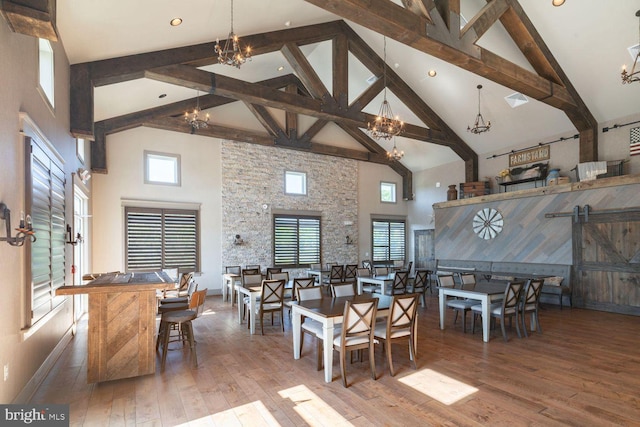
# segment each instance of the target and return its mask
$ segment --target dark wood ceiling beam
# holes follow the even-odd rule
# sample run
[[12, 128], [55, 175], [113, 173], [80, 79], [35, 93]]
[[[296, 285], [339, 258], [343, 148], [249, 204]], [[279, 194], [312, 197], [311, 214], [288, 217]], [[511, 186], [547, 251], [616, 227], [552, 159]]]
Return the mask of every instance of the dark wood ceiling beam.
[[328, 90], [306, 58], [303, 53], [297, 45], [293, 43], [287, 43], [282, 47], [281, 52], [312, 97], [317, 99], [321, 99], [325, 102], [334, 102]]
[[[297, 134], [298, 128], [298, 117], [296, 113], [287, 111], [285, 113], [285, 128], [288, 135], [290, 139], [297, 139], [298, 133]], [[294, 94], [298, 94], [298, 89], [297, 85], [291, 84], [284, 89], [289, 93]]]
[[279, 124], [275, 119], [271, 113], [263, 106], [244, 102], [247, 107], [258, 120], [268, 133], [275, 139], [282, 138], [286, 136], [284, 131]]
[[311, 125], [303, 135], [301, 139], [311, 141], [329, 122], [326, 120], [322, 119], [318, 119]]
[[575, 108], [575, 102], [565, 88], [483, 49], [478, 47], [478, 55], [474, 56], [431, 38], [427, 35], [424, 20], [387, 0], [304, 0], [310, 3], [392, 38], [400, 42], [453, 64], [557, 108], [568, 110]]
[[332, 85], [333, 97], [341, 108], [348, 108], [349, 78], [349, 49], [348, 51], [349, 43], [346, 34], [341, 34], [333, 39], [332, 48], [332, 64], [333, 76]]
[[178, 85], [251, 103], [294, 112], [335, 121], [340, 121], [360, 125], [365, 121], [362, 113], [350, 110], [346, 111], [334, 110], [332, 105], [327, 105], [319, 100], [292, 94], [274, 89], [254, 83], [250, 83], [222, 75], [210, 73], [187, 65], [173, 65], [145, 71], [145, 77], [155, 80]]
[[349, 106], [349, 108], [352, 108], [360, 110], [364, 109], [368, 104], [380, 94], [384, 88], [384, 82], [382, 78], [377, 78], [375, 82], [368, 86], [358, 97], [353, 100]]
[[507, 0], [495, 0], [487, 3], [465, 26], [460, 32], [461, 37], [465, 37], [468, 34], [473, 34], [474, 42], [481, 38], [492, 25], [498, 20], [510, 9]]
[[405, 8], [418, 16], [431, 21], [431, 17], [427, 7], [424, 0], [402, 0], [402, 3]]

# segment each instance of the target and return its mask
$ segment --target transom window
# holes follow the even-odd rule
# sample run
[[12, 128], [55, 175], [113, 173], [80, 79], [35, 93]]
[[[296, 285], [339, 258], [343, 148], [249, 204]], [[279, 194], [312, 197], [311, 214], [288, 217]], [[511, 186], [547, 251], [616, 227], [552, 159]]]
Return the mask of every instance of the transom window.
[[295, 195], [307, 195], [307, 180], [306, 173], [303, 172], [287, 171], [285, 173], [285, 193]]
[[167, 209], [132, 207], [125, 207], [125, 241], [126, 265], [127, 271], [157, 270], [171, 268], [179, 268], [185, 271], [199, 271], [199, 212], [195, 210]]
[[283, 215], [273, 215], [274, 266], [279, 266], [293, 268], [307, 267], [311, 264], [320, 263], [321, 245], [321, 240], [320, 217], [311, 216]]
[[387, 262], [405, 259], [405, 246], [406, 234], [405, 229], [406, 227], [405, 220], [394, 220], [376, 219], [372, 221], [372, 253], [374, 262]]
[[396, 184], [389, 182], [380, 182], [380, 201], [387, 203], [396, 203]]
[[174, 185], [179, 186], [181, 185], [181, 174], [180, 155], [145, 151], [144, 154], [145, 176], [145, 183], [148, 184]]
[[50, 41], [45, 39], [39, 39], [39, 66], [38, 81], [40, 89], [45, 96], [52, 109], [55, 105], [54, 100], [54, 84], [55, 80], [54, 69], [54, 56], [52, 47]]

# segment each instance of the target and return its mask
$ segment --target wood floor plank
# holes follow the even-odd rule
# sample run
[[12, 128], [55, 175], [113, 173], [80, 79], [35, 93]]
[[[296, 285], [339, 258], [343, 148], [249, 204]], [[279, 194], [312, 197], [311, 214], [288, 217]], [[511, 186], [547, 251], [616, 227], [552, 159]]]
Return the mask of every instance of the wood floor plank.
[[86, 320], [80, 323], [77, 334], [33, 396], [31, 403], [69, 403], [72, 426], [170, 426], [183, 424], [191, 426], [235, 426], [374, 425], [469, 426], [492, 425], [527, 426], [583, 426], [640, 425], [640, 347], [638, 343], [639, 318], [602, 312], [547, 306], [540, 313], [542, 333], [532, 332], [529, 338], [518, 339], [515, 330], [509, 330], [509, 340], [505, 343], [499, 327], [492, 331], [490, 343], [483, 343], [480, 331], [463, 333], [460, 320], [454, 325], [450, 315], [445, 330], [439, 330], [437, 297], [429, 296], [426, 308], [419, 307], [417, 371], [412, 368], [406, 346], [393, 345], [392, 352], [396, 376], [390, 377], [385, 354], [378, 347], [375, 354], [377, 381], [371, 380], [368, 359], [347, 365], [348, 389], [342, 386], [337, 355], [333, 359], [334, 381], [326, 385], [322, 371], [316, 371], [315, 341], [307, 338], [300, 360], [293, 360], [291, 322], [285, 315], [285, 332], [267, 322], [264, 335], [250, 335], [245, 324], [237, 324], [237, 311], [218, 297], [207, 297], [204, 315], [194, 322], [198, 368], [192, 368], [189, 350], [168, 352], [166, 370], [160, 374], [159, 353], [156, 374], [96, 384], [86, 384]]

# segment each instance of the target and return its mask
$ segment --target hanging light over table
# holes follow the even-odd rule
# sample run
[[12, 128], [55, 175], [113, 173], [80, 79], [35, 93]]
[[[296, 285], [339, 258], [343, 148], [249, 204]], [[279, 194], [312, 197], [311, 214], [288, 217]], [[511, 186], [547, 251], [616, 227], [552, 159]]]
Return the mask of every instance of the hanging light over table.
[[394, 116], [386, 95], [387, 90], [386, 73], [386, 36], [384, 42], [383, 76], [384, 82], [384, 98], [378, 114], [373, 122], [368, 122], [368, 130], [373, 138], [378, 139], [390, 139], [401, 133], [404, 127], [404, 123], [396, 117]]
[[635, 15], [639, 18], [639, 27], [638, 34], [639, 36], [637, 48], [637, 53], [634, 59], [632, 67], [631, 72], [628, 73], [624, 65], [621, 73], [622, 83], [625, 84], [631, 84], [629, 83], [640, 81], [640, 69], [636, 72], [636, 67], [640, 62], [640, 10], [638, 10]]
[[467, 132], [468, 131], [474, 134], [478, 134], [489, 131], [491, 126], [491, 122], [489, 121], [485, 122], [480, 110], [480, 92], [482, 88], [482, 84], [477, 86], [478, 92], [478, 113], [476, 117], [475, 122], [473, 127], [468, 126]]
[[217, 39], [214, 48], [218, 58], [218, 63], [233, 66], [239, 69], [245, 62], [251, 58], [251, 51], [250, 47], [247, 47], [243, 50], [238, 36], [234, 33], [233, 26], [233, 0], [231, 0], [231, 28], [227, 38], [224, 43], [224, 46], [221, 45], [219, 39]]
[[207, 113], [202, 118], [201, 111], [199, 105], [199, 90], [197, 93], [197, 104], [192, 112], [185, 112], [184, 119], [192, 128], [191, 133], [195, 133], [195, 130], [208, 127], [209, 117], [210, 119], [209, 113]]

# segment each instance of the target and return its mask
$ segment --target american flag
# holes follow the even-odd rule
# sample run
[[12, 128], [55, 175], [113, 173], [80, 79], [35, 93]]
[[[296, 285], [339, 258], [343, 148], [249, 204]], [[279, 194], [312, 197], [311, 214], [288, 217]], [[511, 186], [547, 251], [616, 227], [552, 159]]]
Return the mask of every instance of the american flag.
[[640, 155], [640, 127], [634, 127], [636, 128], [631, 128], [630, 133], [630, 154], [631, 156], [636, 155]]

